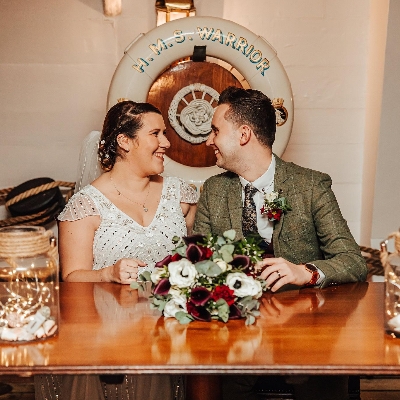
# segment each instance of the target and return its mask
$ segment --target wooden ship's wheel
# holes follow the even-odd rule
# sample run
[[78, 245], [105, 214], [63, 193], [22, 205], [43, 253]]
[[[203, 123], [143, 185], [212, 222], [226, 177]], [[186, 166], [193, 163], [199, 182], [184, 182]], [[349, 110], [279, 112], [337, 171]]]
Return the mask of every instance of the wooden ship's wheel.
[[171, 142], [171, 146], [166, 153], [171, 159], [186, 166], [197, 167], [209, 167], [215, 165], [216, 160], [213, 149], [206, 146], [205, 142], [211, 130], [211, 121], [214, 109], [218, 102], [219, 94], [228, 86], [242, 87], [239, 81], [225, 68], [215, 63], [203, 62], [184, 61], [171, 66], [156, 79], [149, 92], [147, 101], [157, 106], [161, 111], [164, 117], [167, 129], [167, 138]]

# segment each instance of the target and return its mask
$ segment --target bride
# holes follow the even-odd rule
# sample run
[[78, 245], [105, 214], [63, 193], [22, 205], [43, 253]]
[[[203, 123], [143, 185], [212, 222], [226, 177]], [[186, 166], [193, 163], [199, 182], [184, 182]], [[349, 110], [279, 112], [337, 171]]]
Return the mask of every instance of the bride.
[[[190, 186], [179, 178], [159, 176], [164, 171], [163, 160], [165, 151], [171, 145], [165, 135], [166, 127], [160, 111], [151, 104], [123, 101], [112, 107], [106, 115], [98, 149], [99, 160], [104, 173], [72, 197], [59, 217], [59, 245], [61, 272], [64, 282], [114, 282], [126, 285], [137, 280], [141, 272], [147, 270], [152, 271], [156, 262], [164, 258], [174, 247], [171, 239], [175, 236], [185, 236], [192, 228], [198, 196]], [[146, 399], [173, 399], [175, 394], [169, 376], [125, 376], [121, 384], [112, 384], [106, 379], [101, 382], [98, 376], [72, 376], [68, 377], [40, 376], [35, 380], [37, 399], [128, 399]], [[150, 388], [156, 389], [152, 395]]]

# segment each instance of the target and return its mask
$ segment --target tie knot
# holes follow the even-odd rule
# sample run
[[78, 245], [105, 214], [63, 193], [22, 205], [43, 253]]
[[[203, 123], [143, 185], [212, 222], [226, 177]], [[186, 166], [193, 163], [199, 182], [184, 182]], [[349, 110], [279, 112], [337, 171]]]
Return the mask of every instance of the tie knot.
[[245, 187], [244, 189], [245, 191], [245, 196], [253, 197], [257, 192], [258, 191], [252, 184], [248, 183]]

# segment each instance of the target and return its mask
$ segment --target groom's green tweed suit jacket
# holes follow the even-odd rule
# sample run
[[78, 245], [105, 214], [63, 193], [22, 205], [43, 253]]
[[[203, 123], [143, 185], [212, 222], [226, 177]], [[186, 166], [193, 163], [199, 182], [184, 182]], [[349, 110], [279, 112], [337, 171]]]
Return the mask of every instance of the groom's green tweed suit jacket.
[[[274, 180], [274, 191], [281, 190], [283, 196], [287, 198], [292, 210], [287, 212], [274, 226], [273, 237], [273, 244], [275, 257], [281, 257], [295, 264], [313, 263], [325, 274], [325, 278], [320, 287], [348, 282], [365, 281], [367, 274], [367, 269], [365, 261], [342, 215], [331, 186], [332, 182], [330, 177], [326, 174], [286, 162], [275, 156], [276, 162], [276, 168]], [[197, 208], [194, 231], [205, 234], [209, 233], [221, 235], [226, 230], [235, 229], [238, 237], [242, 238], [242, 187], [238, 176], [230, 171], [210, 178], [205, 183]]]

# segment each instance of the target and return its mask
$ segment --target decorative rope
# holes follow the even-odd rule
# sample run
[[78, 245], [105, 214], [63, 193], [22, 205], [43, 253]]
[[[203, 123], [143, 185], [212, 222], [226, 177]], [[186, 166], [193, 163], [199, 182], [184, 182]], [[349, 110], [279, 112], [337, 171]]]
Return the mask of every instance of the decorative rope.
[[[0, 257], [3, 258], [26, 257], [32, 257], [41, 254], [47, 253], [51, 250], [50, 238], [53, 237], [53, 233], [49, 230], [45, 231], [44, 228], [17, 229], [10, 228], [4, 231], [0, 232]], [[23, 228], [23, 226], [19, 227]]]
[[4, 204], [7, 208], [8, 207], [24, 199], [45, 191], [49, 190], [56, 187], [61, 186], [74, 188], [75, 184], [75, 183], [59, 181], [56, 181], [45, 184], [39, 186], [28, 190], [16, 196]]
[[[4, 258], [7, 263], [15, 270], [19, 266], [15, 259], [25, 257], [33, 257], [42, 254], [46, 254], [56, 265], [57, 261], [58, 253], [55, 239], [52, 231], [46, 230], [43, 227], [36, 230], [13, 230], [0, 232], [0, 258]], [[19, 227], [24, 229], [24, 226]]]
[[384, 271], [382, 263], [380, 259], [380, 254], [381, 254], [380, 250], [371, 248], [370, 247], [360, 246], [360, 249], [363, 254], [365, 260], [368, 267], [368, 275], [384, 275]]
[[0, 204], [4, 204], [5, 203], [5, 199], [10, 191], [14, 188], [13, 187], [9, 187], [11, 188], [0, 189]]
[[[56, 181], [54, 182], [48, 183], [26, 191], [22, 193], [5, 203], [5, 199], [9, 192], [14, 188], [8, 188], [0, 190], [0, 204], [5, 204], [7, 207], [17, 202], [34, 195], [58, 186], [70, 188], [67, 192], [63, 194], [66, 203], [74, 193], [75, 182]], [[12, 226], [14, 225], [23, 224], [29, 226], [36, 226], [40, 225], [48, 220], [51, 213], [54, 212], [58, 205], [56, 204], [46, 209], [31, 215], [13, 217], [2, 220], [0, 220], [0, 227]]]

